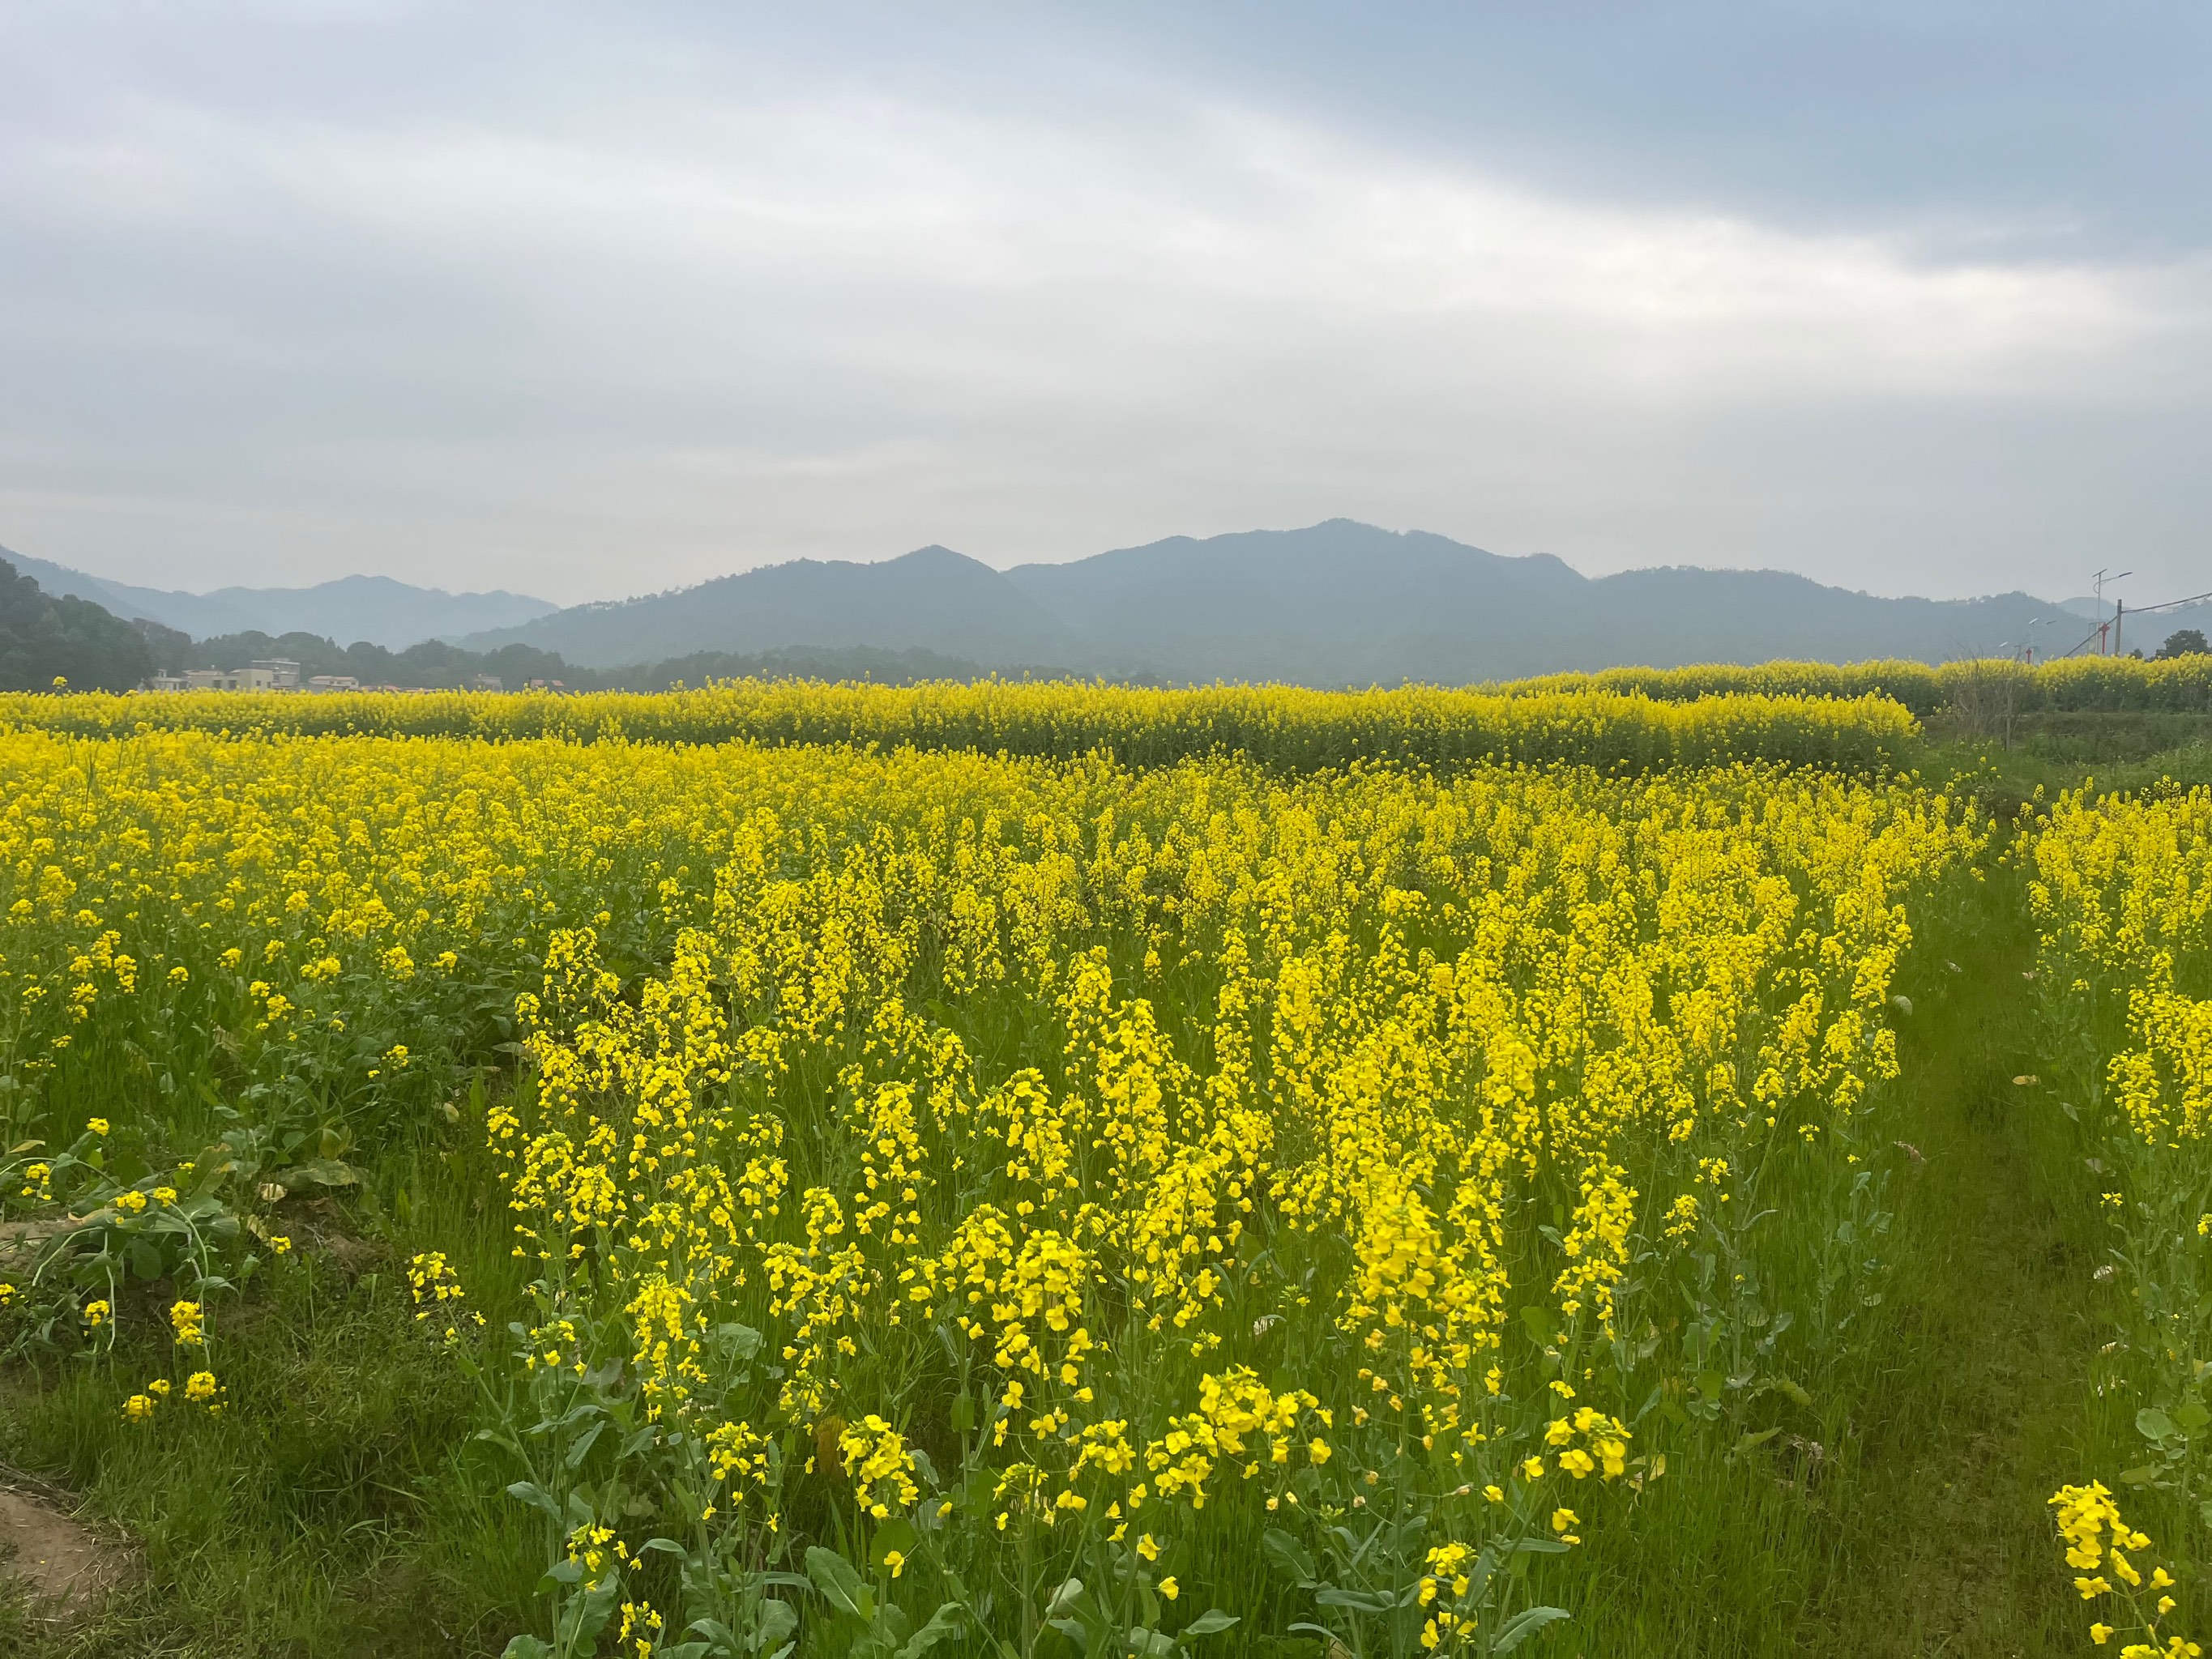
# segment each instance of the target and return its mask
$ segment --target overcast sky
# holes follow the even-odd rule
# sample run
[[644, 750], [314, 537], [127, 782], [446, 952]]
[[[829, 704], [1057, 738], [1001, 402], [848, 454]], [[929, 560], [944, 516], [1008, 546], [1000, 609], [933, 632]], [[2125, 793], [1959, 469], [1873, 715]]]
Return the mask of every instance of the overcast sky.
[[166, 586], [300, 584], [356, 571], [574, 601], [656, 590], [799, 555], [875, 559], [938, 541], [998, 565], [1338, 515], [1443, 532], [1502, 553], [1553, 552], [1591, 574], [1660, 562], [1778, 567], [1876, 592], [2074, 594], [2098, 564], [2133, 568], [2138, 604], [2212, 585], [2212, 8], [2190, 3], [1716, 5], [863, 5], [0, 3], [0, 544], [108, 577]]

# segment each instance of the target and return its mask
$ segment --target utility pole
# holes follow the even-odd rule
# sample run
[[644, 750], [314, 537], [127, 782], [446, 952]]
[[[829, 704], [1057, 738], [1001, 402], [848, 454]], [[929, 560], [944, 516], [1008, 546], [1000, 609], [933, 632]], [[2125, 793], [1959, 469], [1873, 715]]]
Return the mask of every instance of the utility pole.
[[[2107, 568], [2099, 568], [2093, 579], [2093, 586], [2098, 605], [2101, 608], [2101, 588], [2106, 581], [2117, 582], [2132, 574], [2131, 570], [2110, 574]], [[2103, 629], [2100, 624], [2100, 654], [2118, 654], [2120, 619], [2117, 611], [2110, 637], [2111, 651], [2104, 650]]]

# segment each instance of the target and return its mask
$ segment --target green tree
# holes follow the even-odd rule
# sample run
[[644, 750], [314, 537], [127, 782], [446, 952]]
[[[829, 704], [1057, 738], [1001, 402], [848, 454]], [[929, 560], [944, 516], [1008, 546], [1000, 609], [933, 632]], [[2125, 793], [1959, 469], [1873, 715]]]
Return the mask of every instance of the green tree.
[[137, 629], [94, 603], [73, 597], [49, 595], [8, 562], [0, 559], [0, 690], [49, 689], [59, 677], [72, 689], [121, 691], [135, 687], [153, 672], [152, 653]]
[[2209, 645], [2204, 633], [2196, 629], [2184, 629], [2177, 631], [2168, 636], [2156, 654], [2157, 659], [2167, 659], [2189, 655], [2212, 654], [2212, 645]]

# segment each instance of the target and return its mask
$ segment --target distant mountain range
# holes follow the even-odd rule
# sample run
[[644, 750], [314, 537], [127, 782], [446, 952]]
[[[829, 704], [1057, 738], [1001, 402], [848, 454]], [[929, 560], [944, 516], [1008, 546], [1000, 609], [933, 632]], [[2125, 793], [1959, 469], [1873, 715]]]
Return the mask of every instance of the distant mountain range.
[[519, 624], [558, 610], [551, 602], [504, 592], [454, 593], [418, 587], [386, 577], [354, 575], [301, 588], [227, 587], [205, 594], [154, 589], [112, 581], [0, 548], [2, 556], [50, 593], [85, 599], [125, 619], [148, 619], [198, 638], [252, 632], [277, 635], [302, 631], [347, 643], [362, 640], [395, 650], [425, 641]]
[[750, 570], [690, 588], [635, 599], [575, 606], [523, 624], [479, 633], [459, 642], [477, 651], [515, 642], [559, 653], [568, 662], [598, 667], [672, 658], [703, 651], [757, 652], [793, 647], [926, 649], [988, 664], [1014, 661], [1072, 665], [1079, 638], [1000, 572], [945, 548], [933, 546], [878, 563], [800, 561]]
[[[1395, 532], [1340, 519], [1299, 530], [1175, 538], [1060, 564], [1026, 564], [1002, 572], [938, 545], [875, 564], [796, 560], [639, 599], [574, 608], [460, 641], [472, 649], [521, 642], [597, 668], [704, 650], [756, 652], [808, 646], [928, 649], [990, 664], [1056, 664], [1085, 672], [1172, 680], [1274, 679], [1328, 686], [1425, 679], [1449, 683], [1631, 663], [1660, 665], [1792, 657], [1839, 660], [1890, 656], [1938, 660], [2034, 644], [2045, 653], [2073, 647], [2090, 624], [2069, 607], [2017, 592], [1969, 600], [1879, 598], [1773, 571], [1652, 568], [1589, 579], [1552, 556], [1502, 556], [1428, 532]], [[2160, 617], [2133, 643], [2152, 650], [2173, 627], [2203, 625], [2194, 612]]]
[[[699, 653], [917, 653], [1006, 670], [1048, 667], [1121, 678], [1280, 680], [1318, 685], [1469, 681], [1627, 664], [1899, 657], [1936, 660], [2035, 647], [2045, 655], [2072, 648], [2092, 625], [2084, 599], [2048, 602], [2019, 592], [1968, 600], [1880, 598], [1780, 572], [1665, 567], [1589, 579], [1550, 556], [1503, 556], [1425, 532], [1397, 532], [1340, 519], [1303, 529], [1170, 539], [1074, 561], [999, 570], [939, 545], [875, 563], [796, 560], [653, 596], [565, 608], [508, 592], [453, 594], [361, 575], [300, 589], [230, 588], [203, 595], [128, 586], [11, 553], [5, 556], [46, 587], [195, 635], [313, 634], [344, 646], [361, 641], [395, 649], [435, 639], [480, 653], [519, 645], [594, 671], [653, 664]], [[2212, 625], [2209, 605], [2130, 621], [2126, 644], [2151, 653], [2175, 629]]]

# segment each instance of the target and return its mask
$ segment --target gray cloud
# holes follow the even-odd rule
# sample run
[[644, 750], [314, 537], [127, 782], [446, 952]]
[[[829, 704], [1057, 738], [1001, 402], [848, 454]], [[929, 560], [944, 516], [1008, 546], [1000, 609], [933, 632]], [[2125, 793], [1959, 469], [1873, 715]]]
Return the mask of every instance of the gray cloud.
[[[1975, 19], [1983, 46], [1946, 79], [1965, 30], [1808, 12], [1712, 61], [1711, 14], [1586, 14], [1547, 33], [1507, 15], [1486, 35], [1412, 12], [1382, 40], [1335, 16], [1168, 15], [840, 10], [781, 13], [215, 7], [0, 14], [0, 541], [126, 580], [180, 586], [316, 580], [352, 570], [578, 599], [665, 586], [795, 554], [869, 558], [939, 540], [999, 563], [1342, 514], [1610, 569], [1657, 562], [1774, 565], [1883, 592], [2071, 591], [2095, 563], [2132, 562], [2144, 599], [2202, 586], [2212, 283], [2200, 201], [2179, 186], [2168, 224], [2136, 198], [2090, 210], [2101, 157], [2170, 168], [2203, 135], [2179, 112], [2154, 157], [2145, 125], [2201, 31], [2130, 64], [2106, 49], [2051, 116], [2086, 133], [2069, 166], [1990, 159], [2050, 74], [2063, 24], [2029, 12]], [[1453, 53], [1475, 83], [1522, 88], [1473, 114], [1453, 102]], [[1972, 155], [1909, 165], [1958, 88], [1948, 126]], [[1658, 90], [1606, 102], [1638, 52]], [[1884, 37], [1906, 67], [1877, 75]]]

